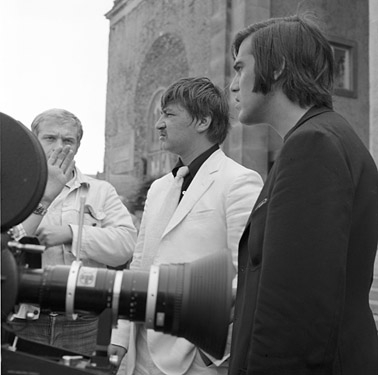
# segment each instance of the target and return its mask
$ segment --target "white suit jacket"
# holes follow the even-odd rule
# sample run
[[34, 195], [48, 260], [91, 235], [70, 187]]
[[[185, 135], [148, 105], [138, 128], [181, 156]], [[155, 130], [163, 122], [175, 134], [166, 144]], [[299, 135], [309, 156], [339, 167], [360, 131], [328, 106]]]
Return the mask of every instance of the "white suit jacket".
[[[201, 166], [164, 231], [160, 245], [154, 257], [154, 264], [190, 262], [227, 248], [231, 252], [234, 265], [237, 270], [237, 262], [238, 244], [248, 218], [255, 202], [262, 188], [263, 182], [259, 174], [242, 166], [229, 158], [219, 149], [212, 154]], [[159, 210], [175, 177], [170, 173], [153, 182], [148, 192], [145, 207], [131, 269], [141, 269], [141, 261], [145, 252], [151, 250], [146, 249], [145, 245], [148, 241], [149, 225], [154, 222], [154, 216], [159, 214]], [[132, 374], [135, 363], [135, 339], [137, 324], [119, 321], [119, 329], [113, 331], [111, 343], [129, 348], [126, 358], [127, 375]], [[194, 345], [182, 338], [177, 338], [182, 356], [176, 354], [164, 360], [171, 361], [171, 368], [176, 369], [175, 374], [181, 374], [189, 369], [197, 350]], [[223, 360], [213, 362], [218, 365], [229, 357], [229, 342]], [[166, 335], [169, 339], [166, 345], [172, 345], [172, 336]], [[166, 348], [167, 355], [172, 352], [172, 348]]]

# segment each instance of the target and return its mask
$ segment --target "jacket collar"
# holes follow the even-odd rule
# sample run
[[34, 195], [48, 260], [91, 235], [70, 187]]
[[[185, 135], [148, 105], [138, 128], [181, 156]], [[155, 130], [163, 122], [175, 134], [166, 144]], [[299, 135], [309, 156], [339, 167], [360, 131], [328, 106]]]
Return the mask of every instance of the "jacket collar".
[[296, 124], [296, 125], [292, 127], [284, 137], [284, 143], [293, 132], [300, 127], [300, 126], [311, 118], [319, 115], [326, 112], [333, 112], [333, 109], [332, 109], [325, 107], [311, 107], [299, 120]]
[[88, 187], [90, 186], [90, 178], [82, 173], [76, 166], [74, 169], [74, 177], [69, 181], [66, 184], [70, 189], [75, 188], [77, 188], [83, 185], [83, 186]]

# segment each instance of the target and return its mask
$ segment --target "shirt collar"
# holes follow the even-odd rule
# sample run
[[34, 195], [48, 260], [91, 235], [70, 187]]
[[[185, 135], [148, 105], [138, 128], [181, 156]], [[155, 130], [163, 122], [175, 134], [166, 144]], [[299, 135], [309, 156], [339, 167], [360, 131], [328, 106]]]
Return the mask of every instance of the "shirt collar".
[[77, 187], [82, 185], [90, 187], [89, 186], [90, 184], [89, 179], [86, 175], [82, 174], [82, 173], [76, 166], [73, 171], [73, 178], [66, 183], [66, 186], [70, 188]]
[[[219, 149], [219, 145], [215, 144], [207, 150], [201, 154], [188, 165], [189, 171], [190, 176], [194, 177], [202, 165], [210, 156], [212, 154], [217, 150]], [[177, 172], [180, 167], [184, 166], [184, 164], [181, 159], [180, 157], [179, 160], [175, 166], [172, 170], [172, 173], [174, 177], [176, 176]]]

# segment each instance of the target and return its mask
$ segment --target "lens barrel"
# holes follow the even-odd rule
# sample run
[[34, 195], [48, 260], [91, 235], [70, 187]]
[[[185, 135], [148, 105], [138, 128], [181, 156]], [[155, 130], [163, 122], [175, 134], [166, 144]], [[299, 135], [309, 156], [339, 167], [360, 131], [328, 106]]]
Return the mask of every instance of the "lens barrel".
[[25, 269], [20, 272], [18, 302], [39, 304], [42, 309], [53, 311], [65, 311], [68, 317], [75, 319], [75, 314], [81, 311], [87, 311], [99, 314], [106, 308], [112, 308], [113, 327], [118, 318], [145, 324], [146, 328], [185, 338], [216, 358], [222, 358], [226, 345], [232, 301], [232, 283], [235, 273], [229, 252], [225, 251], [203, 258], [191, 263], [153, 265], [150, 271], [125, 270], [121, 271], [88, 267], [83, 267], [80, 262], [75, 262], [70, 266], [50, 266], [43, 269]]

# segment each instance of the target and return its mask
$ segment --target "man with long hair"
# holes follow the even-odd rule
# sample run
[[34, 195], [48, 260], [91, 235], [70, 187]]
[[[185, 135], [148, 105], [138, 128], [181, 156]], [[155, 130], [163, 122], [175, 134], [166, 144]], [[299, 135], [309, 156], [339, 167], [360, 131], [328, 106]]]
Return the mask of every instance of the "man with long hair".
[[237, 34], [233, 43], [234, 68], [236, 73], [231, 85], [240, 122], [249, 126], [261, 123], [270, 124], [284, 140], [283, 146], [269, 174], [262, 191], [254, 207], [239, 245], [239, 261], [238, 284], [229, 374], [260, 375], [264, 374], [301, 375], [313, 374], [378, 375], [378, 343], [376, 327], [369, 304], [369, 291], [372, 281], [378, 234], [378, 176], [376, 166], [369, 152], [348, 122], [332, 109], [333, 71], [334, 62], [331, 46], [316, 24], [305, 15], [272, 19], [249, 26]]

